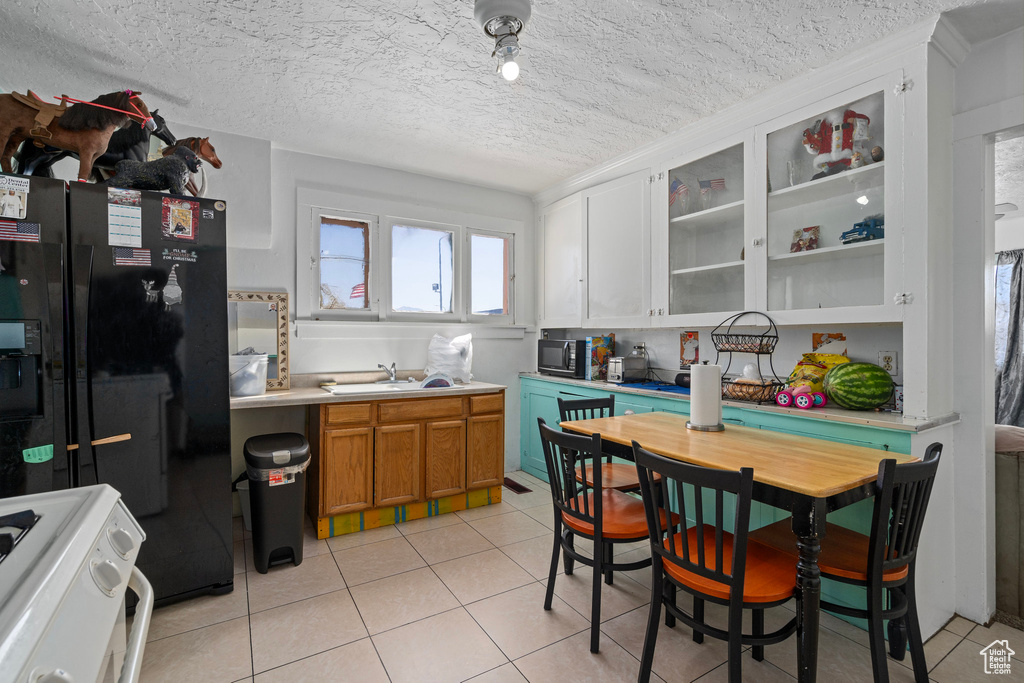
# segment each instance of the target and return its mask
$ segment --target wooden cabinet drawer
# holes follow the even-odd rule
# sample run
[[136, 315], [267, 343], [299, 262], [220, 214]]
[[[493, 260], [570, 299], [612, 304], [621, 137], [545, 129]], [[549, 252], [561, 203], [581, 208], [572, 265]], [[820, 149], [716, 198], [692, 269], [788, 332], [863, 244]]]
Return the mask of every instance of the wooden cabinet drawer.
[[406, 421], [447, 417], [455, 417], [463, 415], [463, 397], [458, 397], [446, 398], [426, 399], [407, 401], [384, 401], [378, 404], [379, 411], [378, 415], [381, 422]]
[[358, 404], [332, 404], [326, 406], [326, 424], [330, 425], [351, 424], [366, 424], [370, 422], [371, 418], [371, 403], [360, 403]]
[[470, 396], [471, 413], [475, 414], [479, 413], [498, 412], [503, 410], [504, 404], [504, 394], [493, 394], [477, 396]]

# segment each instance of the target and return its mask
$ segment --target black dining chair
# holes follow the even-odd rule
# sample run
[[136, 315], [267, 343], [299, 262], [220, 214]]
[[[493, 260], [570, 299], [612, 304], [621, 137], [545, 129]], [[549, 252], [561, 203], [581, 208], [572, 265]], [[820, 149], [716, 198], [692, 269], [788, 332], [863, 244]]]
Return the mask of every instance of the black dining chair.
[[[606, 398], [568, 400], [557, 398], [561, 421], [572, 421], [615, 416], [615, 395], [611, 394]], [[611, 455], [605, 454], [601, 472], [602, 480], [602, 488], [624, 491], [639, 491], [639, 484], [633, 463], [618, 463], [613, 461]], [[585, 480], [588, 486], [593, 486], [593, 472], [588, 469], [579, 475], [581, 482]]]
[[[630, 571], [650, 566], [651, 558], [627, 563], [613, 563], [613, 544], [642, 541], [649, 535], [643, 504], [639, 499], [613, 489], [604, 489], [601, 485], [601, 434], [586, 436], [550, 429], [542, 418], [538, 418], [539, 427], [554, 509], [554, 540], [544, 605], [545, 610], [551, 610], [559, 556], [563, 555], [565, 574], [572, 575], [575, 561], [593, 568], [591, 627], [591, 652], [599, 652], [602, 575], [609, 584], [612, 571]], [[576, 536], [593, 540], [593, 558], [586, 557], [575, 549], [574, 540]], [[598, 485], [590, 486], [576, 478], [579, 467], [592, 467]]]
[[[764, 646], [781, 642], [796, 631], [796, 617], [772, 633], [764, 634], [764, 610], [796, 598], [796, 565], [786, 554], [747, 539], [753, 484], [753, 469], [727, 471], [696, 466], [667, 458], [645, 450], [636, 441], [632, 443], [652, 548], [652, 596], [638, 682], [650, 681], [662, 605], [666, 612], [666, 626], [673, 627], [677, 618], [693, 630], [693, 641], [701, 643], [705, 634], [728, 642], [728, 681], [738, 683], [742, 680], [742, 646], [752, 644], [754, 660], [763, 661]], [[704, 618], [704, 601], [728, 606], [727, 629], [711, 626]], [[692, 615], [681, 610], [676, 604], [677, 589], [693, 596]], [[752, 633], [743, 633], [743, 610], [752, 610]], [[669, 518], [683, 521], [683, 525], [660, 525], [660, 521]], [[727, 502], [726, 494], [734, 494], [734, 501]]]
[[[916, 683], [928, 683], [928, 674], [917, 610], [915, 584], [916, 553], [934, 479], [942, 450], [942, 444], [934, 443], [927, 447], [923, 461], [899, 464], [893, 459], [881, 460], [874, 488], [874, 505], [869, 536], [832, 524], [827, 524], [818, 561], [821, 577], [867, 588], [866, 609], [853, 608], [821, 600], [821, 609], [837, 614], [868, 620], [873, 672], [876, 683], [888, 683], [888, 676], [883, 621], [888, 621], [889, 653], [897, 661], [905, 658], [908, 640]], [[788, 553], [795, 561], [797, 554], [794, 537], [789, 528], [788, 519], [751, 532], [751, 538]]]

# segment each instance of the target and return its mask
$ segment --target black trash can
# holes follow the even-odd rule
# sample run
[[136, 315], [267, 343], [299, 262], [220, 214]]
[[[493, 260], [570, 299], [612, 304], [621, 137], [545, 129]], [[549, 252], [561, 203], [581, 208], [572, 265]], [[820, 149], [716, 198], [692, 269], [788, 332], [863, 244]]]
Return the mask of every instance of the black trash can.
[[309, 444], [302, 435], [294, 433], [277, 433], [251, 437], [244, 443], [244, 455], [249, 479], [254, 561], [257, 571], [265, 574], [271, 565], [289, 562], [299, 565], [302, 560], [304, 504], [305, 494], [305, 471], [309, 463]]

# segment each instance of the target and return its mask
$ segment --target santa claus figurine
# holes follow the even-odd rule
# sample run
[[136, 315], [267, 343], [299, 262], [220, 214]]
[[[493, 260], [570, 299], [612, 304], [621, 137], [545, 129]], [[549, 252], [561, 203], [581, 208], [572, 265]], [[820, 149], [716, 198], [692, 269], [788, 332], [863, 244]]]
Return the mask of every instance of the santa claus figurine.
[[854, 153], [854, 143], [870, 139], [868, 133], [869, 118], [848, 109], [841, 114], [829, 114], [824, 119], [820, 119], [810, 128], [804, 130], [803, 143], [808, 152], [816, 155], [813, 164], [815, 169], [819, 171], [812, 179], [823, 177], [849, 169]]

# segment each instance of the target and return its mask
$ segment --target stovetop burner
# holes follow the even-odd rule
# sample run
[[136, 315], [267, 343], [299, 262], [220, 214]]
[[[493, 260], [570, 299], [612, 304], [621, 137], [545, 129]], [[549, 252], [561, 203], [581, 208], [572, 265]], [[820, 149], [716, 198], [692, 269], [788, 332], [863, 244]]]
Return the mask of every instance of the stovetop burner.
[[31, 510], [24, 510], [0, 517], [0, 563], [10, 555], [13, 549], [36, 523], [41, 518]]

